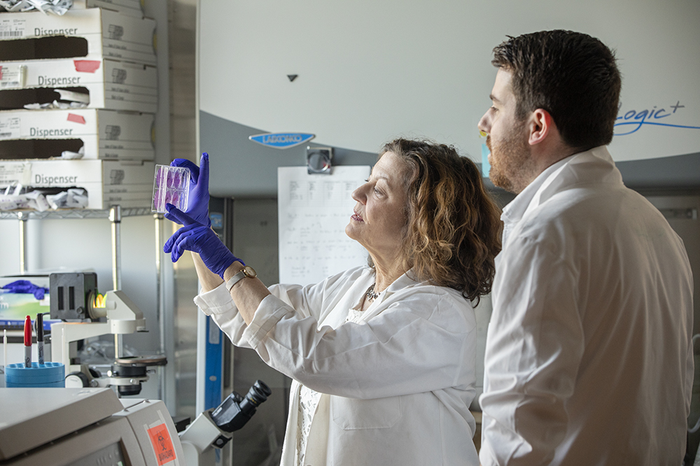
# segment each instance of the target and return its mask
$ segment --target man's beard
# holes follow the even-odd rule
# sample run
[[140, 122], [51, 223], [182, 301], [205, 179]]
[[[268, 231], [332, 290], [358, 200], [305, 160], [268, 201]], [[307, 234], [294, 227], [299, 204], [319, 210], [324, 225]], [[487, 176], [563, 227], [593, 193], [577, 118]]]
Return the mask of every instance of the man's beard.
[[519, 194], [527, 185], [531, 181], [529, 174], [532, 163], [530, 147], [522, 129], [524, 125], [513, 129], [505, 138], [495, 143], [492, 142], [490, 134], [487, 138], [486, 143], [491, 153], [490, 162], [491, 166], [489, 176], [494, 185], [512, 193]]

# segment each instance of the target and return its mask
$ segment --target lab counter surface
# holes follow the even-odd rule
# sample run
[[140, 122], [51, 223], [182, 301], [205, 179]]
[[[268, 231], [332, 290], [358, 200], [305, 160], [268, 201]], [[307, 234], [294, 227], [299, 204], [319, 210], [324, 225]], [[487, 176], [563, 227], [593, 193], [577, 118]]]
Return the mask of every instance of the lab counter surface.
[[0, 465], [27, 466], [40, 464], [44, 466], [73, 465], [133, 465], [156, 466], [183, 464], [184, 454], [174, 424], [164, 404], [160, 401], [137, 399], [120, 399], [110, 388], [0, 388]]

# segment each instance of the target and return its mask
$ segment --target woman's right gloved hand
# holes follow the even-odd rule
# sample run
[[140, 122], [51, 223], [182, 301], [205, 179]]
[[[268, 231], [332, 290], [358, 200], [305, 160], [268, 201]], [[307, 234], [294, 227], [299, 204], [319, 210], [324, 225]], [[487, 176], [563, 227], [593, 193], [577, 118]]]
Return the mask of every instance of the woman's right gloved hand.
[[188, 196], [188, 206], [185, 212], [188, 216], [198, 223], [207, 227], [211, 226], [211, 221], [209, 217], [209, 201], [210, 197], [208, 189], [209, 177], [209, 158], [208, 153], [203, 153], [201, 157], [199, 166], [188, 160], [179, 158], [172, 161], [170, 165], [174, 167], [181, 167], [188, 168], [190, 172], [190, 182]]

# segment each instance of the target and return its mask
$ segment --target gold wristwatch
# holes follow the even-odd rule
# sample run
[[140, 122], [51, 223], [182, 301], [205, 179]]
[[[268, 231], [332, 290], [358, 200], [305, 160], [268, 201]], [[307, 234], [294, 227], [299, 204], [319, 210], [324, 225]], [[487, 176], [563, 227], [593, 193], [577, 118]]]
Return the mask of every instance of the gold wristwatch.
[[245, 278], [253, 278], [257, 277], [257, 273], [252, 267], [248, 266], [244, 266], [243, 269], [231, 277], [226, 283], [226, 287], [229, 292], [236, 283]]

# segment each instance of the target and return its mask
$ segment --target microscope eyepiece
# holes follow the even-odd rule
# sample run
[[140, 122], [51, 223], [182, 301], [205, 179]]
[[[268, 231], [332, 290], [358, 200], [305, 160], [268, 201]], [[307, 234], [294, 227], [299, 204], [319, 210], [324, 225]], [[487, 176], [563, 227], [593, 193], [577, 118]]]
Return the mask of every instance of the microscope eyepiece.
[[211, 412], [211, 418], [218, 427], [227, 432], [232, 432], [241, 428], [252, 417], [255, 412], [257, 407], [266, 400], [271, 395], [271, 391], [269, 387], [258, 379], [249, 390], [244, 398], [234, 391], [218, 407]]
[[257, 380], [251, 387], [246, 395], [245, 399], [251, 403], [255, 406], [257, 406], [266, 401], [271, 394], [271, 390], [266, 384], [259, 380]]

